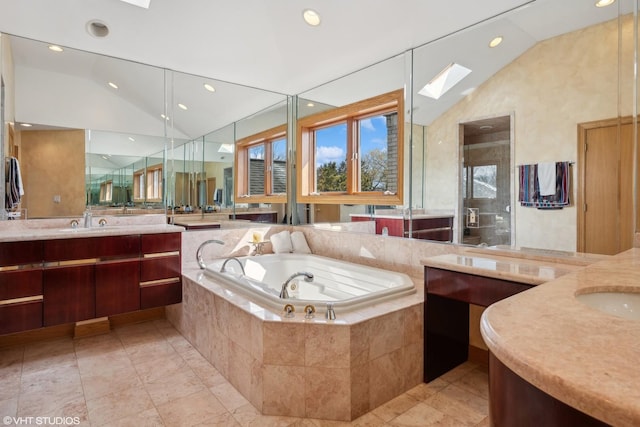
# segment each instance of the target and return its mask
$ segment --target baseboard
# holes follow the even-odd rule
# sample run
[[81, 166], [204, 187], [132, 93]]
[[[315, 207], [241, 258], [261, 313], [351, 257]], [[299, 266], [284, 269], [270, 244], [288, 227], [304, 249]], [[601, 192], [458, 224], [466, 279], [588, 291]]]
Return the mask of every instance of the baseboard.
[[107, 333], [112, 329], [132, 324], [165, 318], [165, 307], [157, 307], [113, 316], [66, 324], [47, 327], [0, 336], [0, 348], [4, 347], [19, 346], [37, 342], [67, 337], [74, 338], [80, 338]]

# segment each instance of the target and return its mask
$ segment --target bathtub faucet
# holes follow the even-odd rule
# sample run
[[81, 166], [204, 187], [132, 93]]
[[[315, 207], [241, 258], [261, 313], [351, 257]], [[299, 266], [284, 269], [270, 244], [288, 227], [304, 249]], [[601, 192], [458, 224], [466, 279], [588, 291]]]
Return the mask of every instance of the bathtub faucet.
[[201, 269], [206, 269], [206, 266], [202, 257], [202, 251], [205, 246], [211, 243], [215, 243], [219, 244], [224, 245], [224, 242], [220, 240], [212, 239], [214, 240], [208, 240], [202, 243], [198, 248], [196, 254], [196, 258], [199, 265]]
[[307, 272], [297, 272], [292, 275], [283, 283], [279, 297], [283, 299], [288, 299], [289, 297], [288, 289], [287, 288], [289, 283], [295, 278], [300, 276], [304, 276], [304, 280], [307, 282], [312, 282], [314, 278], [314, 274]]
[[223, 273], [227, 271], [226, 269], [226, 265], [229, 261], [234, 260], [239, 264], [243, 276], [246, 276], [245, 270], [243, 265], [239, 259], [235, 257], [229, 257], [231, 258], [227, 258], [222, 265], [220, 272]]

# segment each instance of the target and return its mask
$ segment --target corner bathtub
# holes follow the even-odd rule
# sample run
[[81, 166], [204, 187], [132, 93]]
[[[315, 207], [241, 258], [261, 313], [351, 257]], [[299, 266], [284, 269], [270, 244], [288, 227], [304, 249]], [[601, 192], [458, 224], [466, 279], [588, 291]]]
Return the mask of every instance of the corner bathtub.
[[[415, 286], [409, 276], [405, 274], [309, 254], [269, 254], [260, 256], [238, 257], [245, 269], [246, 276], [242, 276], [238, 263], [232, 260], [227, 263], [225, 273], [219, 272], [225, 259], [217, 259], [206, 266], [205, 275], [230, 289], [243, 294], [258, 303], [277, 312], [281, 312], [286, 304], [293, 304], [297, 313], [302, 313], [306, 305], [311, 304], [317, 309], [318, 313], [325, 313], [326, 303], [332, 303], [336, 311], [345, 312], [416, 292]], [[289, 283], [289, 299], [281, 299], [279, 295], [283, 282], [296, 272], [308, 272], [314, 275], [313, 282], [305, 282], [301, 276], [294, 279]]]

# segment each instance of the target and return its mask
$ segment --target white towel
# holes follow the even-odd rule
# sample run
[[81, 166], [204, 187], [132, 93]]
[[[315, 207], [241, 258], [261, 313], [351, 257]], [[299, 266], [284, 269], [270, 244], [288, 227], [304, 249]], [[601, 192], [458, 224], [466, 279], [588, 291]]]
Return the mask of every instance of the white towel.
[[273, 253], [291, 253], [293, 250], [290, 233], [287, 229], [278, 233], [271, 235], [270, 239], [272, 247]]
[[538, 164], [538, 180], [539, 186], [540, 196], [548, 196], [556, 194], [556, 162], [543, 162]]

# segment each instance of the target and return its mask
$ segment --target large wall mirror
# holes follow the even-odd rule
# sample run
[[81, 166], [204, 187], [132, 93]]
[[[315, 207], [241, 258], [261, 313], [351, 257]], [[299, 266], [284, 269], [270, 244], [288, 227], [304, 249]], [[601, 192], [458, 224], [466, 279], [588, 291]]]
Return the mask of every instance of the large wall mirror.
[[3, 34], [3, 70], [3, 77], [10, 77], [11, 109], [5, 120], [10, 123], [9, 154], [20, 158], [25, 190], [20, 206], [28, 218], [44, 218], [78, 216], [87, 208], [103, 214], [131, 214], [166, 213], [204, 213], [208, 210], [232, 209], [234, 200], [232, 192], [235, 132], [224, 132], [226, 127], [286, 100], [284, 95], [68, 48]]
[[[595, 7], [594, 2], [538, 0], [290, 97], [285, 95], [73, 50], [50, 52], [48, 44], [3, 35], [3, 79], [5, 90], [5, 122], [16, 122], [5, 138], [19, 151], [32, 187], [24, 202], [30, 217], [79, 215], [87, 206], [131, 213], [170, 208], [169, 215], [224, 215], [234, 219], [240, 211], [263, 210], [275, 221], [287, 223], [285, 204], [297, 204], [297, 223], [376, 222], [375, 233], [476, 245], [500, 245], [551, 250], [615, 253], [630, 247], [639, 220], [636, 200], [637, 150], [636, 98], [637, 6], [632, 0], [619, 0], [607, 7]], [[551, 191], [541, 202], [522, 191], [521, 178], [561, 162], [568, 187], [562, 194]], [[376, 217], [409, 220], [409, 228], [398, 231], [391, 225], [377, 224]], [[437, 228], [448, 230], [434, 234], [419, 222], [424, 219], [440, 218]], [[40, 144], [40, 132], [56, 132], [55, 143]], [[292, 160], [308, 170], [302, 179], [293, 175]], [[161, 163], [164, 181], [151, 184]], [[354, 195], [369, 193], [360, 198], [332, 197], [340, 192]], [[30, 146], [43, 147], [39, 154], [30, 153]], [[397, 163], [403, 166], [395, 177], [391, 172]], [[21, 126], [22, 122], [34, 125], [29, 131]], [[603, 167], [593, 161], [606, 159]]]

